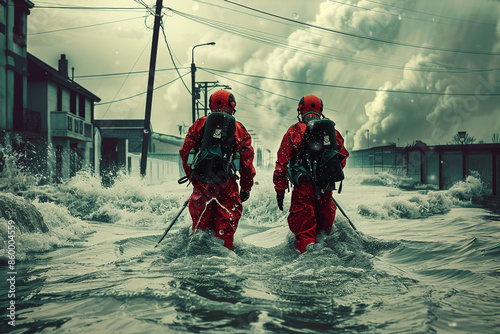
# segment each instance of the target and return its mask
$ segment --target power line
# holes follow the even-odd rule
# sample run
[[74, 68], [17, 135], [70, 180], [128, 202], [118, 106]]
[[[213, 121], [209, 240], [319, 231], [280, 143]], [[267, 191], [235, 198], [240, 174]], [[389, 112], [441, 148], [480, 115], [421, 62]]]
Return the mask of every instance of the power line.
[[28, 33], [29, 36], [31, 36], [43, 34], [58, 32], [66, 31], [92, 27], [98, 26], [115, 23], [142, 18], [144, 17], [142, 16], [138, 17], [130, 18], [120, 20], [105, 22], [89, 25], [81, 26], [77, 27], [73, 27], [55, 30], [39, 32], [32, 33]]
[[[305, 82], [301, 81], [289, 80], [277, 78], [272, 78], [263, 76], [246, 74], [240, 73], [213, 69], [199, 68], [205, 71], [214, 75], [217, 75], [210, 71], [219, 72], [253, 78], [298, 84], [317, 86], [323, 87], [344, 89], [377, 92], [382, 92], [399, 93], [421, 95], [432, 95], [455, 96], [472, 96], [481, 97], [500, 96], [500, 94], [463, 93], [430, 92], [411, 91], [399, 90], [394, 90], [371, 88], [348, 86], [337, 85], [318, 83]], [[257, 88], [249, 85], [247, 85], [253, 88]]]
[[[267, 90], [248, 84], [229, 78], [219, 74], [214, 73], [207, 69], [203, 68], [198, 68], [200, 69], [215, 76], [217, 76], [237, 83], [254, 89], [260, 91], [283, 98], [297, 102], [296, 101], [298, 100], [295, 98], [280, 94]], [[336, 110], [327, 108], [323, 108], [326, 110], [332, 111], [336, 112]]]
[[36, 6], [32, 8], [34, 9], [55, 9], [76, 10], [93, 10], [100, 11], [98, 10], [107, 11], [123, 10], [128, 11], [133, 10], [131, 11], [138, 10], [142, 11], [145, 9], [141, 7], [103, 7], [81, 6], [69, 6], [71, 5], [64, 6], [40, 6], [34, 5]]
[[[241, 11], [231, 7], [227, 7], [218, 5], [200, 0], [194, 0], [194, 1], [207, 5], [222, 9], [227, 10], [248, 16], [254, 17], [263, 20], [280, 24], [289, 27], [289, 21], [288, 23], [282, 22], [284, 21], [274, 19], [270, 17], [257, 15], [250, 12]], [[309, 33], [322, 37], [327, 37], [327, 36], [320, 34], [318, 34], [310, 30], [307, 30]], [[301, 30], [306, 31], [305, 27], [298, 25], [300, 24], [295, 24], [296, 27]], [[384, 53], [388, 54], [393, 55], [393, 53], [382, 51]], [[335, 48], [331, 47], [331, 48], [341, 50], [343, 50], [339, 48]], [[374, 56], [377, 58], [381, 58], [383, 57], [378, 57]], [[309, 43], [313, 45], [315, 44], [313, 43]], [[386, 59], [387, 57], [383, 58]]]
[[[442, 73], [465, 74], [479, 72], [498, 71], [500, 68], [485, 69], [479, 68], [452, 67], [442, 64], [435, 64], [441, 66], [440, 68], [432, 67], [409, 67], [405, 65], [394, 65], [353, 58], [351, 54], [345, 56], [346, 50], [325, 45], [306, 41], [299, 41], [313, 46], [336, 50], [344, 53], [344, 55], [336, 55], [332, 53], [315, 51], [310, 48], [305, 49], [298, 46], [290, 45], [286, 37], [253, 29], [246, 28], [208, 19], [178, 11], [170, 8], [172, 12], [180, 16], [195, 22], [248, 39], [261, 43], [303, 54], [313, 56], [332, 59], [348, 62], [357, 63], [370, 66], [388, 68], [400, 70], [422, 72], [437, 72]], [[389, 59], [386, 57], [373, 57], [385, 60]], [[272, 38], [278, 38], [286, 40], [280, 41]], [[266, 37], [258, 34], [264, 34], [272, 37]]]
[[[106, 115], [109, 110], [111, 106], [111, 103], [115, 102], [117, 100], [115, 100], [119, 93], [123, 87], [128, 78], [129, 78], [130, 74], [137, 64], [142, 56], [144, 52], [149, 44], [149, 40], [148, 42], [145, 46], [132, 67], [128, 75], [126, 76], [118, 90], [113, 98], [113, 101], [112, 101], [108, 103], [101, 103], [101, 105], [104, 104], [109, 104], [109, 106], [101, 117], [102, 119]], [[122, 101], [123, 99], [119, 100]]]
[[154, 10], [153, 12], [153, 9], [142, 0], [135, 0], [133, 1], [141, 5], [146, 8], [150, 15], [155, 16], [156, 14]]
[[[95, 104], [96, 106], [110, 104], [114, 103], [119, 102], [137, 97], [143, 95], [147, 93], [147, 91], [144, 91], [144, 92], [130, 96], [126, 97], [121, 99], [115, 100], [108, 102], [99, 103]], [[180, 76], [182, 77], [177, 77], [174, 79], [166, 83], [156, 87], [152, 90], [156, 90], [158, 89], [166, 86], [172, 83], [189, 74], [191, 72], [187, 72], [184, 74]]]
[[[124, 72], [113, 73], [97, 74], [83, 75], [75, 76], [75, 78], [80, 79], [90, 78], [107, 77], [117, 76], [126, 75], [131, 75], [148, 73], [147, 69], [142, 71]], [[172, 71], [176, 69], [174, 68], [167, 68], [165, 69], [156, 69], [156, 72], [167, 71]], [[180, 69], [189, 69], [186, 67], [180, 67]]]
[[160, 26], [163, 34], [164, 40], [166, 45], [171, 59], [176, 71], [184, 86], [190, 94], [193, 94], [195, 92], [191, 92], [191, 91], [187, 86], [179, 72], [179, 71], [173, 57], [171, 49], [167, 40], [165, 30], [164, 28], [163, 21], [161, 21]]
[[[397, 16], [399, 20], [402, 20], [403, 18], [420, 21], [426, 22], [434, 24], [451, 25], [451, 23], [436, 21], [434, 18], [430, 19], [418, 18], [405, 15], [401, 14], [392, 13], [380, 10], [373, 8], [369, 8], [356, 5], [352, 4], [344, 3], [340, 1], [332, 0], [328, 0], [328, 1], [342, 5], [365, 10], [372, 12], [375, 12], [391, 16]], [[493, 24], [474, 21], [469, 20], [465, 20], [454, 18], [422, 12], [414, 10], [407, 8], [371, 1], [365, 0], [368, 2], [386, 6], [398, 9], [402, 9], [404, 10], [411, 11], [436, 17], [445, 18], [449, 20], [453, 20], [464, 21], [470, 23], [476, 24], [487, 25], [498, 27], [498, 24]]]
[[[163, 17], [160, 18], [160, 25], [164, 39], [166, 45], [172, 62], [176, 71], [184, 86], [191, 95], [191, 93], [190, 89], [187, 86], [182, 78], [182, 77], [174, 60], [172, 53], [172, 51], [169, 45], [166, 35], [163, 21]], [[144, 6], [152, 15], [156, 15], [150, 7], [142, 0], [133, 0], [136, 2]]]
[[457, 18], [431, 13], [421, 11], [409, 8], [397, 6], [385, 3], [383, 3], [371, 0], [365, 0], [365, 1], [376, 4], [385, 6], [390, 7], [401, 9], [408, 11], [417, 13], [429, 16], [436, 17], [463, 22], [471, 23], [475, 24], [493, 26], [498, 27], [498, 24], [494, 23], [481, 22], [477, 21], [470, 20]]
[[264, 11], [237, 3], [229, 0], [224, 0], [224, 1], [237, 6], [266, 15], [278, 18], [287, 21], [306, 26], [312, 28], [330, 32], [344, 36], [351, 37], [383, 43], [426, 50], [446, 52], [459, 53], [482, 55], [495, 56], [500, 55], [500, 53], [495, 53], [480, 51], [468, 50], [464, 50], [444, 48], [440, 48], [435, 46], [429, 47], [407, 43], [387, 40], [346, 32], [329, 28], [319, 26], [312, 24], [291, 19]]

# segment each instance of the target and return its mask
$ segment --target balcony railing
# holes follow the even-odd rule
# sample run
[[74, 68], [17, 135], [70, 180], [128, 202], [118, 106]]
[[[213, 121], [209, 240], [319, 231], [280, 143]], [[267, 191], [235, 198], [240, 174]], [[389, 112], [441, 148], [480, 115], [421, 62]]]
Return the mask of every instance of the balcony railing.
[[88, 141], [92, 141], [93, 127], [92, 123], [85, 122], [82, 118], [69, 112], [55, 111], [51, 113], [51, 132], [52, 136], [59, 137], [68, 137]]

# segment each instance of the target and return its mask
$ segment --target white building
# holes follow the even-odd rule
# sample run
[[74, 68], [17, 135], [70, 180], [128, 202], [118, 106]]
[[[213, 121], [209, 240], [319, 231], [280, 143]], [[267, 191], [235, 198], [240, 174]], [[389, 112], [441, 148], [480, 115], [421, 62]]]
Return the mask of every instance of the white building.
[[28, 110], [27, 118], [33, 120], [32, 127], [38, 128], [43, 140], [36, 146], [45, 146], [47, 165], [42, 167], [42, 172], [52, 174], [57, 179], [66, 178], [72, 176], [81, 168], [94, 166], [94, 102], [100, 102], [99, 98], [72, 80], [68, 76], [68, 61], [65, 55], [61, 55], [58, 70], [54, 69], [34, 56], [28, 53]]
[[27, 52], [26, 48], [27, 18], [34, 4], [27, 0], [0, 0], [0, 145], [9, 144], [18, 157], [17, 162], [22, 168], [44, 175], [49, 179], [59, 180], [74, 175], [81, 167], [93, 165], [94, 137], [94, 102], [100, 102], [99, 98], [72, 80], [68, 76], [68, 62], [65, 56], [61, 56], [57, 70]]

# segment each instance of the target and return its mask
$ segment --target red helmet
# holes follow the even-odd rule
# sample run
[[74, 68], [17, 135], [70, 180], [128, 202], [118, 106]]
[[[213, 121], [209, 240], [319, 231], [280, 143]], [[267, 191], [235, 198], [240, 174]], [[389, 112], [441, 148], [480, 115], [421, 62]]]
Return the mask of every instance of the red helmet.
[[235, 109], [236, 103], [233, 94], [226, 90], [219, 90], [211, 94], [209, 104], [211, 111], [220, 111], [225, 112], [231, 115], [235, 113]]
[[301, 99], [298, 105], [298, 109], [297, 110], [301, 113], [299, 114], [303, 115], [309, 112], [317, 113], [321, 116], [323, 108], [323, 103], [321, 99], [315, 95], [311, 94], [310, 94], [301, 98]]

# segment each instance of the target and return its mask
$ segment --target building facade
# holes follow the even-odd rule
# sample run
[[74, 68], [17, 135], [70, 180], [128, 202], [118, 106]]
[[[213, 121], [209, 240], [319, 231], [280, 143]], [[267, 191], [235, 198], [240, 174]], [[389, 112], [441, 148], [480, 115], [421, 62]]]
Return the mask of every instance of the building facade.
[[[140, 177], [140, 167], [142, 148], [144, 120], [140, 119], [101, 119], [95, 121], [97, 135], [101, 143], [99, 156], [96, 155], [96, 166], [100, 165], [99, 170], [104, 185], [111, 185], [119, 170], [126, 171], [131, 175]], [[151, 136], [148, 145], [148, 155], [145, 179], [148, 184], [158, 184], [168, 180], [177, 179], [181, 176], [182, 166], [180, 159], [179, 151], [183, 143], [183, 138], [153, 132], [152, 127], [150, 127]]]
[[0, 129], [7, 131], [20, 131], [24, 130], [26, 117], [23, 116], [27, 109], [27, 50], [26, 52], [27, 41], [26, 37], [27, 31], [27, 18], [34, 4], [27, 0], [0, 0]]
[[9, 145], [16, 156], [18, 165], [24, 170], [42, 175], [49, 180], [59, 180], [72, 176], [80, 169], [93, 163], [94, 138], [93, 117], [94, 103], [101, 100], [68, 77], [68, 62], [63, 54], [59, 62], [59, 68], [55, 69], [27, 52], [27, 22], [33, 3], [27, 0], [0, 0], [0, 135], [0, 144]]
[[94, 160], [94, 103], [101, 101], [98, 97], [68, 77], [68, 61], [63, 53], [60, 58], [58, 69], [53, 68], [34, 56], [28, 53], [28, 107], [26, 113], [26, 123], [30, 128], [39, 132], [42, 138], [38, 144], [39, 148], [37, 151], [47, 157], [44, 166], [40, 166], [40, 172], [53, 176], [58, 180], [74, 176], [79, 169], [92, 167]]
[[443, 145], [429, 146], [418, 140], [415, 145], [402, 148], [395, 145], [376, 147], [351, 152], [348, 162], [347, 167], [354, 172], [375, 173], [386, 172], [411, 178], [417, 183], [434, 185], [439, 189], [448, 189], [455, 183], [462, 180], [470, 173], [478, 172], [485, 187], [486, 195], [500, 196], [500, 144], [495, 143], [485, 144]]

